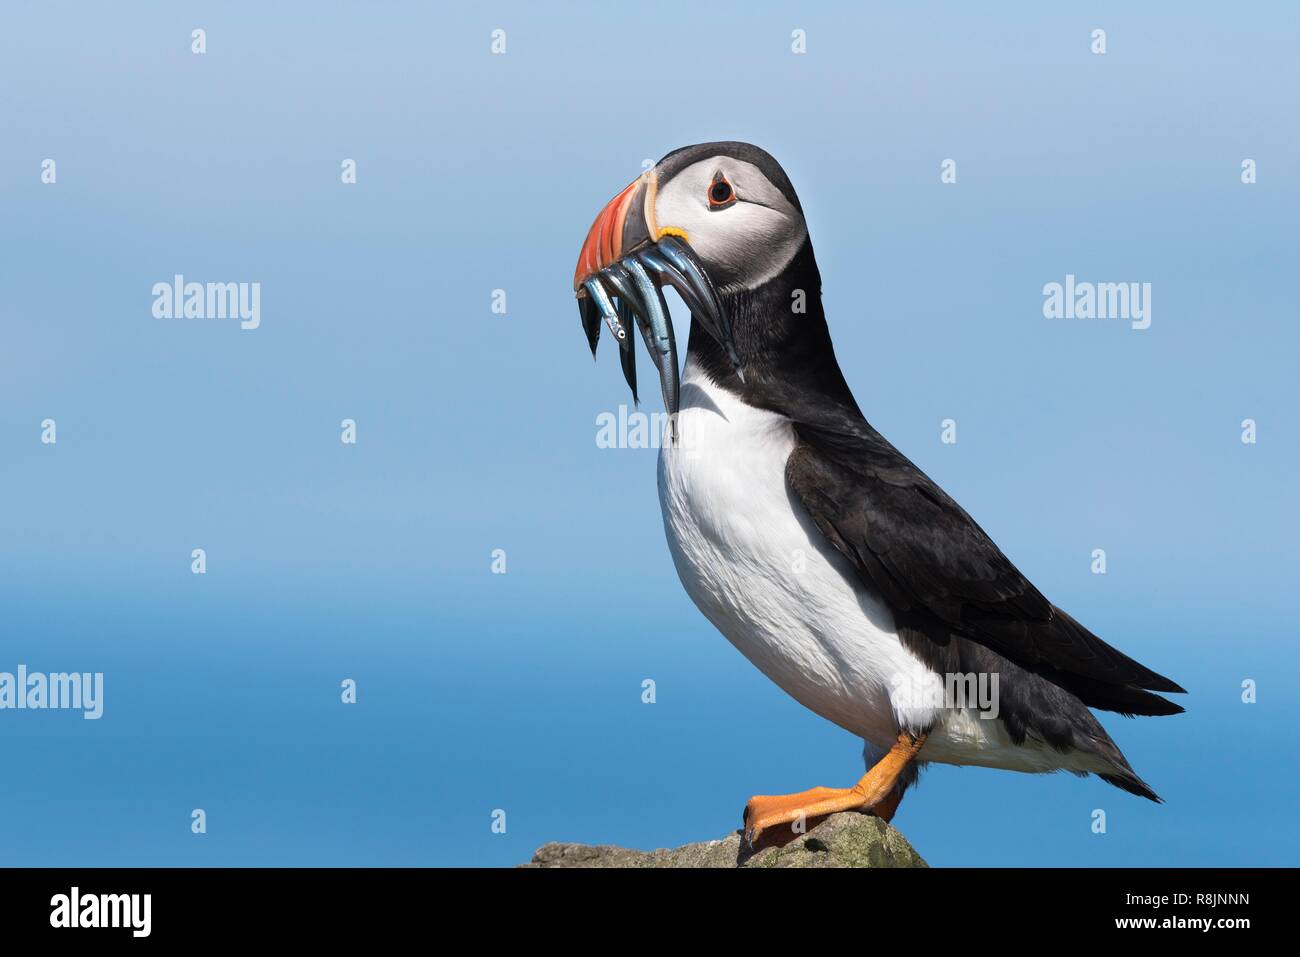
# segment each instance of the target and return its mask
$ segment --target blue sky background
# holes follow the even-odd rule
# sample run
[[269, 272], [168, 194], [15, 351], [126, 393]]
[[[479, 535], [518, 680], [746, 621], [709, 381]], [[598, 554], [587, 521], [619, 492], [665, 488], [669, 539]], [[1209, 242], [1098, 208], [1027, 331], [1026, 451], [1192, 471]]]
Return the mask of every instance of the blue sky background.
[[[512, 865], [553, 838], [652, 847], [718, 836], [736, 826], [746, 797], [855, 781], [861, 743], [784, 697], [718, 635], [680, 590], [662, 537], [651, 450], [596, 448], [595, 417], [629, 400], [611, 350], [589, 359], [568, 288], [579, 245], [595, 212], [649, 160], [691, 142], [736, 137], [767, 147], [791, 174], [809, 219], [840, 362], [870, 420], [967, 507], [1040, 588], [1102, 636], [1190, 689], [1184, 717], [1105, 722], [1138, 770], [1169, 802], [1158, 808], [1090, 779], [933, 767], [895, 821], [933, 865], [1294, 865], [1300, 862], [1297, 723], [1297, 214], [1300, 210], [1296, 6], [1129, 5], [599, 4], [7, 4], [0, 23], [0, 670], [104, 671], [105, 715], [0, 711], [0, 865]], [[193, 280], [261, 282], [262, 328], [152, 318], [150, 287], [178, 272]], [[1153, 326], [1044, 320], [1041, 286], [1065, 278], [1153, 283]], [[208, 550], [207, 576], [189, 573], [193, 547]], [[339, 443], [342, 418], [358, 421], [358, 445]], [[209, 833], [190, 834], [190, 809], [206, 809]], [[940, 444], [939, 422], [957, 419], [959, 443]], [[489, 313], [492, 289], [507, 290], [508, 316]], [[1088, 52], [1093, 28], [1108, 30], [1108, 54]], [[340, 184], [342, 159], [358, 160], [359, 183]], [[507, 30], [507, 55], [488, 53], [493, 28]], [[957, 159], [958, 183], [940, 185], [939, 163]], [[58, 420], [58, 445], [39, 443], [45, 417]], [[1258, 445], [1239, 441], [1243, 418], [1258, 420]], [[338, 702], [345, 677], [359, 682], [357, 705]], [[207, 29], [208, 54], [190, 53], [192, 28]], [[507, 550], [508, 575], [490, 574], [492, 549]], [[58, 184], [40, 183], [42, 159], [57, 159]], [[1107, 549], [1109, 574], [1089, 573], [1096, 547]], [[807, 30], [808, 54], [790, 53], [792, 29]], [[1258, 161], [1258, 184], [1239, 182], [1245, 157]], [[1259, 681], [1258, 704], [1240, 703], [1245, 678]], [[641, 704], [642, 679], [657, 681], [658, 703]], [[1090, 832], [1094, 808], [1108, 812], [1108, 833]], [[491, 833], [492, 809], [507, 811], [507, 833]]]

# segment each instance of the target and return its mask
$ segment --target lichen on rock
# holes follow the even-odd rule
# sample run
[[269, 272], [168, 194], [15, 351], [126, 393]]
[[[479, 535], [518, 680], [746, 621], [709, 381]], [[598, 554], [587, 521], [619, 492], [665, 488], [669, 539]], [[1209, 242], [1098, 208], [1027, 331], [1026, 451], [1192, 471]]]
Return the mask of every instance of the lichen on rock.
[[800, 868], [927, 867], [926, 863], [899, 832], [884, 821], [869, 814], [846, 812], [826, 816], [803, 834], [780, 835], [778, 843], [762, 842], [756, 851], [743, 847], [739, 831], [719, 840], [687, 844], [676, 848], [642, 851], [610, 845], [588, 845], [568, 843], [549, 843], [538, 849], [530, 863], [521, 866], [532, 868]]

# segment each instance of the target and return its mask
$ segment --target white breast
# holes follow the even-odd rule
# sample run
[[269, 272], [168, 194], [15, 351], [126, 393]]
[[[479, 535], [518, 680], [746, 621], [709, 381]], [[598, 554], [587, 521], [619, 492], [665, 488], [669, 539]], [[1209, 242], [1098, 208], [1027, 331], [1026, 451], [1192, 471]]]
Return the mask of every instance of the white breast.
[[689, 360], [683, 374], [677, 443], [665, 442], [659, 457], [658, 486], [667, 539], [681, 582], [699, 609], [746, 658], [802, 705], [884, 750], [894, 743], [899, 727], [932, 729], [923, 754], [925, 760], [1031, 771], [1091, 769], [1088, 755], [1066, 755], [1033, 739], [1014, 745], [1001, 721], [981, 719], [976, 711], [930, 706], [916, 693], [938, 679], [899, 640], [891, 610], [862, 583], [847, 560], [831, 546], [787, 486], [784, 470], [795, 440], [791, 425], [784, 417], [752, 407], [716, 385]]
[[662, 448], [659, 463], [659, 492], [668, 543], [682, 583], [703, 614], [760, 670], [807, 708], [878, 745], [891, 745], [899, 728], [889, 694], [901, 676], [922, 682], [928, 670], [899, 643], [890, 609], [858, 583], [850, 566], [828, 543], [786, 486], [785, 467], [795, 439], [786, 418], [749, 406], [713, 383], [689, 361], [683, 376], [678, 443]]

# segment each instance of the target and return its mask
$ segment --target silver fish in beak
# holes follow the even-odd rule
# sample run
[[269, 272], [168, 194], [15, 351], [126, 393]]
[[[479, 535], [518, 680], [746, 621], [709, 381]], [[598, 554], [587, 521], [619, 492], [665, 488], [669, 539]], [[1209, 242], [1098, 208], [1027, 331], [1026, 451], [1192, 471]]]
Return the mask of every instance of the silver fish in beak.
[[694, 318], [724, 349], [743, 380], [743, 370], [737, 356], [728, 317], [716, 288], [699, 260], [679, 230], [658, 227], [653, 214], [658, 179], [652, 169], [621, 191], [597, 216], [583, 244], [573, 279], [582, 325], [594, 357], [602, 323], [608, 327], [619, 344], [625, 378], [637, 399], [634, 346], [626, 326], [635, 323], [658, 371], [665, 408], [674, 424], [680, 401], [679, 364], [671, 316], [662, 291], [666, 284], [677, 290]]

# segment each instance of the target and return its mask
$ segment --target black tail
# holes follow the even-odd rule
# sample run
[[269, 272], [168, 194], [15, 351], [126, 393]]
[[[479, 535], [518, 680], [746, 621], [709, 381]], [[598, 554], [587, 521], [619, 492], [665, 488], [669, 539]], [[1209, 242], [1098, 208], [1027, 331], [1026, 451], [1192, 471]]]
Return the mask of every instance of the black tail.
[[1186, 693], [1185, 689], [1170, 679], [1153, 671], [1104, 642], [1062, 610], [1056, 608], [1053, 623], [1062, 635], [1078, 646], [1091, 649], [1098, 660], [1107, 662], [1108, 668], [1118, 679], [1100, 675], [1090, 675], [1056, 669], [1040, 671], [1045, 677], [1070, 691], [1090, 707], [1117, 712], [1126, 716], [1159, 716], [1183, 713], [1185, 708], [1152, 692]]
[[1147, 799], [1157, 803], [1164, 803], [1155, 791], [1130, 770], [1125, 772], [1110, 774], [1099, 774], [1098, 777], [1110, 784], [1127, 792]]
[[1137, 716], [1164, 716], [1184, 713], [1184, 707], [1157, 694], [1131, 685], [1113, 685], [1074, 675], [1048, 672], [1045, 677], [1070, 691], [1090, 707], [1116, 712], [1128, 717]]

